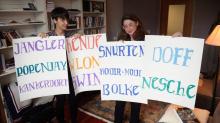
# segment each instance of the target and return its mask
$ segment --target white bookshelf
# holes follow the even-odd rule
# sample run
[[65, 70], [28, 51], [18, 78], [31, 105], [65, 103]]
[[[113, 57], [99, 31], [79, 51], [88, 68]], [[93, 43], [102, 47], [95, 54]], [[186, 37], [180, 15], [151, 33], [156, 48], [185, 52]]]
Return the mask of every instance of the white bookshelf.
[[[83, 24], [84, 24], [82, 28], [83, 28], [84, 34], [88, 34], [101, 33], [106, 33], [106, 25], [105, 27], [106, 23], [106, 0], [86, 0], [90, 2], [90, 10], [86, 10], [85, 12], [85, 8], [82, 9], [84, 9], [82, 14], [84, 21], [83, 19]], [[87, 21], [91, 19], [91, 18], [87, 20], [85, 19], [90, 17], [95, 18], [103, 18], [103, 20], [101, 20], [101, 24], [102, 22], [101, 26], [100, 24], [96, 25], [97, 24], [93, 25], [93, 23], [92, 26], [90, 24], [89, 26], [87, 25], [86, 24]], [[103, 10], [105, 11], [101, 12], [103, 11], [93, 11], [92, 8], [92, 2], [102, 2], [104, 3]], [[97, 19], [92, 19], [92, 23], [94, 22], [94, 23], [98, 23], [94, 21]], [[100, 21], [97, 22], [100, 23]]]
[[[47, 32], [48, 30], [48, 23], [46, 7], [46, 0], [0, 0], [0, 31], [15, 30], [23, 37], [25, 37], [38, 34], [40, 32]], [[16, 81], [16, 74], [15, 68], [9, 68], [4, 71], [4, 72], [0, 73], [0, 113], [1, 119], [0, 117], [0, 122], [5, 123], [10, 123], [10, 118], [6, 115], [8, 114], [5, 109], [4, 98], [2, 94], [2, 88], [5, 84]], [[12, 45], [7, 47], [0, 47], [0, 54], [4, 54], [5, 58], [5, 59], [12, 58], [13, 56], [13, 49]], [[22, 8], [29, 8], [28, 3], [32, 3], [36, 6], [36, 10], [25, 10]]]
[[[90, 32], [90, 30], [100, 30], [100, 33], [106, 33], [106, 4], [106, 0], [87, 0], [90, 1], [96, 1], [103, 2], [104, 4], [104, 12], [99, 12], [87, 11], [83, 11], [83, 0], [53, 0], [49, 0], [49, 1], [54, 3], [55, 7], [63, 7], [67, 9], [76, 9], [80, 11], [72, 11], [69, 13], [74, 15], [72, 16], [79, 16], [80, 18], [80, 28], [76, 29], [67, 29], [73, 31], [85, 34], [90, 34], [92, 33], [87, 33], [85, 32]], [[85, 23], [84, 20], [85, 17], [103, 17], [103, 25], [101, 26], [97, 26], [87, 27], [83, 24]]]

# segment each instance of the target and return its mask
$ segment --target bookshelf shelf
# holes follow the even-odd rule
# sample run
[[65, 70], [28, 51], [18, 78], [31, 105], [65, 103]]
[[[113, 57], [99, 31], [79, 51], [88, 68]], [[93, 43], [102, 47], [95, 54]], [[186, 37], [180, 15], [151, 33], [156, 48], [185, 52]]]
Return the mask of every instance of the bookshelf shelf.
[[84, 29], [86, 30], [91, 29], [104, 28], [106, 27], [104, 26], [98, 26], [94, 27], [85, 27]]
[[9, 10], [0, 10], [0, 13], [42, 13], [43, 11], [29, 10], [20, 10], [16, 9], [13, 9]]
[[7, 75], [14, 74], [16, 72], [15, 69], [16, 68], [11, 68], [5, 71], [1, 74], [0, 73], [0, 78]]
[[80, 11], [68, 11], [70, 15], [71, 14], [80, 14], [82, 12]]
[[29, 26], [40, 25], [44, 25], [46, 23], [13, 23], [11, 24], [0, 24], [0, 27], [8, 27], [21, 26]]
[[106, 14], [103, 12], [85, 12], [84, 10], [83, 14], [86, 15], [95, 15], [93, 14], [97, 15], [96, 14], [100, 15], [101, 14]]
[[68, 31], [73, 31], [82, 30], [80, 28], [78, 29], [65, 29]]
[[13, 46], [10, 46], [6, 47], [1, 47], [0, 50], [5, 50], [13, 48]]

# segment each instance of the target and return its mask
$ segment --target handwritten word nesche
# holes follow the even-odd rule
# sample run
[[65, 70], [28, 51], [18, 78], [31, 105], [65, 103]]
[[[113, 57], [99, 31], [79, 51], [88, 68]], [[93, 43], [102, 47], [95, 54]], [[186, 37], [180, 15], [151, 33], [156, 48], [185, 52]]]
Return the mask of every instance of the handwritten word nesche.
[[[145, 76], [144, 78], [143, 76], [142, 88], [154, 89], [162, 93], [168, 93], [179, 96], [183, 96], [188, 98], [191, 99], [195, 97], [195, 94], [191, 94], [192, 90], [195, 89], [196, 86], [194, 84], [182, 85], [180, 80], [176, 80], [169, 78], [154, 76]], [[170, 64], [175, 65], [179, 65], [183, 67], [189, 67], [191, 58], [193, 55], [194, 50], [187, 48], [180, 48], [174, 47], [176, 48], [170, 47], [155, 47], [154, 49], [152, 61], [158, 63]], [[176, 89], [172, 89], [171, 87], [176, 87]]]
[[[45, 39], [40, 39], [42, 40], [38, 40], [30, 42], [23, 42], [15, 43], [14, 50], [14, 54], [19, 55], [24, 55], [24, 54], [40, 52], [44, 51], [60, 49], [65, 49], [65, 41], [64, 39], [60, 39], [49, 41], [51, 40]], [[37, 73], [41, 73], [59, 71], [66, 71], [66, 67], [67, 63], [66, 61], [47, 61], [49, 62], [44, 62], [26, 65], [19, 67], [16, 68], [16, 71], [17, 77], [25, 76]], [[22, 93], [29, 92], [29, 91], [41, 89], [46, 88], [58, 87], [63, 86], [67, 86], [68, 84], [67, 79], [59, 79], [55, 80], [48, 80], [36, 81], [25, 84], [24, 84], [21, 86], [19, 86], [19, 92]]]
[[[99, 57], [102, 58], [121, 57], [144, 57], [144, 46], [140, 45], [126, 45], [122, 44], [124, 45], [114, 46], [100, 46], [99, 49]], [[114, 84], [103, 84], [103, 95], [119, 95], [136, 96], [138, 95], [140, 91], [140, 86], [139, 88], [138, 84], [133, 84], [130, 82], [123, 83], [121, 82], [114, 82]], [[142, 70], [138, 69], [130, 68], [100, 68], [100, 73], [101, 75], [122, 76], [137, 77], [141, 77]]]

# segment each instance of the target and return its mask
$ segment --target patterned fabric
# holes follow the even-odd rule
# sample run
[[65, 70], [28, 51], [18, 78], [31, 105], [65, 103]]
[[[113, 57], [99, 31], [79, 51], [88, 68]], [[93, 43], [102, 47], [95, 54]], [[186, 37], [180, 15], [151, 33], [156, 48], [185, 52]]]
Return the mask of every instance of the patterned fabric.
[[[85, 104], [81, 106], [82, 109], [96, 115], [113, 122], [114, 120], [114, 115], [115, 101], [101, 101], [101, 99], [100, 95], [97, 96], [92, 99], [92, 100]], [[149, 101], [147, 105], [146, 104], [142, 104], [141, 106], [140, 119], [140, 123], [154, 123], [159, 121], [159, 120], [165, 112], [168, 106], [168, 104], [163, 102], [155, 101]], [[130, 108], [128, 104], [131, 104], [129, 103], [128, 102], [125, 108], [124, 118], [127, 123], [129, 120]]]

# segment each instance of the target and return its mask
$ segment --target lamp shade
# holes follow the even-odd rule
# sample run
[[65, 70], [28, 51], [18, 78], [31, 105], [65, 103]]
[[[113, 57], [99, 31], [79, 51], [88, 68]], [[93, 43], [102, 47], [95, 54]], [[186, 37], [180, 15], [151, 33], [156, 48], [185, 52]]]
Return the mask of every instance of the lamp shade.
[[206, 41], [206, 44], [216, 46], [220, 46], [220, 25], [217, 25], [213, 31], [209, 36]]

